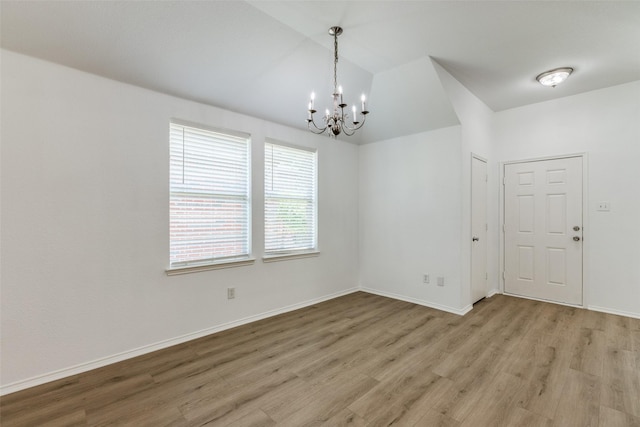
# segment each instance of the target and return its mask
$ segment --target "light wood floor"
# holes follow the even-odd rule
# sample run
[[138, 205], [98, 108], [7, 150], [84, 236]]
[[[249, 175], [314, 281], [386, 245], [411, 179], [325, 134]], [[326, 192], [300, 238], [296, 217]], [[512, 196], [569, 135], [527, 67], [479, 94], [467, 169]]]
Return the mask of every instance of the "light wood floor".
[[138, 426], [304, 426], [309, 425], [352, 426], [640, 426], [640, 320], [499, 295], [478, 303], [472, 312], [462, 317], [407, 303], [364, 293], [358, 293], [230, 330], [83, 374], [2, 397], [1, 402], [1, 426], [123, 425]]

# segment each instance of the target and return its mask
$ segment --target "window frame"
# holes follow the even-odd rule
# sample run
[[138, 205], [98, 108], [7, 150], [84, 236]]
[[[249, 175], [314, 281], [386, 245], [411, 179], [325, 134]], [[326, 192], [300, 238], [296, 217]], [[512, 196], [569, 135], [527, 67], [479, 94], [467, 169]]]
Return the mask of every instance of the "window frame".
[[[213, 127], [172, 118], [169, 125], [169, 202], [169, 266], [165, 271], [168, 276], [201, 271], [242, 266], [253, 264], [255, 260], [252, 256], [252, 173], [251, 146], [251, 135], [247, 133]], [[191, 128], [196, 131], [215, 134], [220, 139], [236, 140], [241, 139], [246, 141], [246, 193], [238, 196], [246, 202], [246, 229], [246, 253], [236, 255], [206, 258], [188, 261], [180, 261], [176, 262], [171, 259], [172, 242], [171, 229], [172, 225], [171, 214], [172, 210], [171, 203], [174, 193], [186, 193], [182, 191], [176, 191], [172, 185], [171, 176], [171, 165], [173, 160], [171, 150], [172, 141], [171, 135], [173, 125], [185, 128]], [[211, 192], [201, 192], [212, 199], [224, 199], [220, 194]]]
[[[311, 257], [320, 255], [319, 246], [319, 229], [318, 200], [319, 156], [317, 148], [298, 145], [275, 139], [269, 138], [265, 138], [264, 151], [264, 199], [263, 204], [264, 248], [263, 262], [271, 262]], [[269, 145], [282, 147], [307, 152], [313, 154], [313, 185], [312, 193], [313, 219], [313, 237], [312, 239], [314, 244], [312, 248], [275, 250], [268, 251], [266, 247], [267, 235], [267, 216], [266, 207], [268, 200], [272, 198], [267, 196], [267, 163], [269, 160], [267, 157], [267, 148]]]

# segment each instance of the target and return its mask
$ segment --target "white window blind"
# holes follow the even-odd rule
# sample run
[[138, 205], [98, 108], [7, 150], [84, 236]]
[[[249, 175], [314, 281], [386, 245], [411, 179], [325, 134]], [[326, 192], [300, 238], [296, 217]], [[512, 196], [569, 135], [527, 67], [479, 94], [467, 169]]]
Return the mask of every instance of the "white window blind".
[[272, 142], [266, 142], [265, 150], [265, 255], [285, 254], [313, 250], [317, 249], [317, 152], [292, 147]]
[[183, 125], [171, 122], [170, 127], [170, 268], [175, 268], [211, 264], [219, 261], [246, 258], [250, 252], [250, 173], [249, 136], [236, 136]]

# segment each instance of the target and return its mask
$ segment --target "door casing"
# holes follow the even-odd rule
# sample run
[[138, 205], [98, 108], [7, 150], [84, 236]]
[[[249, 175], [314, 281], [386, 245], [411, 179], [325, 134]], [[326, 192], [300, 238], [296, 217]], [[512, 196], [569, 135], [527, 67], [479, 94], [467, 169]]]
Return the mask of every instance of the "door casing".
[[[582, 214], [583, 220], [582, 233], [582, 248], [583, 252], [582, 275], [582, 281], [583, 295], [581, 307], [588, 307], [589, 291], [589, 284], [588, 269], [586, 268], [589, 252], [590, 240], [589, 236], [590, 232], [588, 209], [589, 204], [588, 195], [588, 153], [584, 152], [577, 153], [549, 156], [531, 158], [500, 162], [499, 193], [499, 231], [500, 235], [499, 244], [499, 276], [500, 292], [504, 294], [505, 284], [504, 274], [505, 268], [505, 234], [503, 226], [505, 221], [505, 189], [504, 185], [505, 171], [505, 165], [509, 164], [524, 163], [539, 161], [559, 159], [574, 157], [582, 157], [582, 187], [583, 195]], [[553, 303], [570, 306], [577, 306], [572, 304], [567, 304], [558, 302]], [[521, 298], [536, 299], [524, 296]]]
[[[470, 255], [471, 253], [470, 276], [470, 292], [472, 304], [487, 296], [488, 292], [488, 278], [487, 274], [488, 270], [488, 208], [487, 200], [488, 192], [488, 163], [486, 159], [472, 153], [471, 164], [471, 218], [469, 242], [471, 246]], [[484, 212], [482, 224], [473, 227], [476, 220], [478, 206], [474, 205], [476, 186], [474, 174], [474, 161], [484, 163], [484, 193], [483, 197], [484, 201], [483, 206]], [[482, 285], [480, 289], [475, 281], [479, 279], [475, 275], [476, 271], [474, 265], [477, 261], [474, 257], [480, 255], [480, 262], [484, 267], [482, 275], [485, 276], [480, 279]], [[483, 254], [474, 253], [475, 247], [485, 250]], [[477, 242], [473, 242], [471, 238], [477, 235], [481, 239]], [[482, 229], [474, 230], [478, 226]]]

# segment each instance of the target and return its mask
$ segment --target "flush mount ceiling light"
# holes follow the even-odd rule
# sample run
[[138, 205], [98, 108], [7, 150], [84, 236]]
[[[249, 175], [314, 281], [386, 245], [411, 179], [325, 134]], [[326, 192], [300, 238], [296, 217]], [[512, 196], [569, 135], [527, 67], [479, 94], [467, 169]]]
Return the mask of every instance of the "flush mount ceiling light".
[[536, 78], [543, 86], [554, 87], [559, 84], [565, 81], [573, 71], [573, 68], [569, 67], [561, 67], [563, 68], [558, 68], [539, 74]]
[[[329, 28], [329, 33], [334, 39], [334, 66], [333, 81], [334, 87], [332, 96], [333, 102], [333, 110], [332, 114], [327, 108], [323, 118], [324, 126], [317, 126], [312, 115], [317, 112], [314, 108], [315, 93], [311, 92], [311, 98], [308, 105], [308, 114], [307, 121], [309, 130], [314, 133], [319, 134], [326, 132], [331, 136], [335, 137], [343, 132], [350, 137], [365, 124], [366, 115], [370, 112], [366, 110], [366, 99], [364, 93], [361, 97], [361, 109], [360, 113], [362, 122], [358, 120], [356, 106], [352, 105], [352, 114], [349, 121], [349, 114], [344, 112], [345, 107], [348, 105], [343, 102], [342, 86], [338, 86], [337, 81], [338, 47], [338, 37], [343, 31], [342, 27], [337, 26]], [[351, 121], [352, 125], [347, 124]]]

